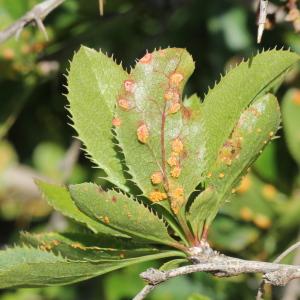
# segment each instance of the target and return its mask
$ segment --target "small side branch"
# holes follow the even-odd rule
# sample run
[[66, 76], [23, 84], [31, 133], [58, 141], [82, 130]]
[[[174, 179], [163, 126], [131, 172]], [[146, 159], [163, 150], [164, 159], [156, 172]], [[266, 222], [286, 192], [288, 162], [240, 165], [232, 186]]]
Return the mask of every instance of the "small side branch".
[[17, 38], [25, 27], [30, 24], [34, 22], [45, 36], [46, 39], [48, 39], [47, 33], [43, 23], [44, 18], [51, 12], [66, 0], [46, 0], [36, 5], [28, 12], [22, 17], [14, 23], [2, 31], [0, 33], [0, 44], [4, 42], [10, 38], [15, 35]]
[[167, 271], [162, 271], [155, 269], [150, 269], [140, 274], [140, 277], [149, 284], [132, 300], [143, 300], [157, 285], [174, 277], [185, 275], [197, 272], [208, 272], [220, 277], [230, 277], [248, 273], [263, 273], [265, 282], [275, 286], [283, 286], [293, 279], [300, 278], [300, 266], [285, 265], [281, 264], [256, 261], [251, 261], [239, 259], [216, 253], [210, 256], [204, 255], [200, 255], [197, 257], [190, 257], [194, 264], [185, 266]]
[[[273, 263], [278, 263], [283, 260], [286, 256], [296, 249], [300, 247], [300, 241], [291, 246], [282, 253], [275, 259]], [[256, 300], [262, 300], [264, 295], [264, 288], [266, 283], [267, 283], [265, 279], [261, 281], [256, 298]]]

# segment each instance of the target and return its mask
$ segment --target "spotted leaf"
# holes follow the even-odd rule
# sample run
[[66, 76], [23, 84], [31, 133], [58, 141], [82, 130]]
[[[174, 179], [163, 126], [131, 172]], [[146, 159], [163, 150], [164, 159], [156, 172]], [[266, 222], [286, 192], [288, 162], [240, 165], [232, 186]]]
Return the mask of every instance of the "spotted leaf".
[[166, 225], [163, 220], [150, 211], [147, 207], [122, 193], [112, 190], [104, 191], [97, 185], [89, 183], [74, 185], [70, 186], [70, 192], [73, 199], [76, 204], [82, 212], [93, 219], [114, 229], [130, 236], [151, 242], [165, 244], [171, 246], [176, 245], [176, 241], [172, 239], [168, 233]]

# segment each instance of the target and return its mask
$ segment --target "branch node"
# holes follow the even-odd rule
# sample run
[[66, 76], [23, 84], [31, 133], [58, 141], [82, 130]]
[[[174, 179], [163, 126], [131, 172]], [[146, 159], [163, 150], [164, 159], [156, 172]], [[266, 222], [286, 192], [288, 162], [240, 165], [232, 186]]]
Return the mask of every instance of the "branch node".
[[140, 277], [144, 280], [149, 284], [154, 285], [156, 285], [167, 280], [167, 277], [165, 272], [152, 268], [150, 268], [144, 272], [143, 271], [140, 275]]

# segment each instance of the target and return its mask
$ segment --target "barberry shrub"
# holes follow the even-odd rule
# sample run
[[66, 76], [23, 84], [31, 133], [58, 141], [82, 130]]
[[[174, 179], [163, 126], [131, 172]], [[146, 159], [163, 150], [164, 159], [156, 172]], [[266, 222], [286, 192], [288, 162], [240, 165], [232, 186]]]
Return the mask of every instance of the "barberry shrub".
[[0, 251], [0, 288], [49, 286], [77, 282], [136, 263], [163, 258], [169, 261], [165, 267], [189, 261], [189, 257], [203, 247], [207, 247], [207, 237], [210, 226], [220, 207], [234, 192], [241, 179], [266, 145], [273, 139], [280, 124], [280, 110], [276, 97], [270, 93], [278, 87], [287, 71], [299, 58], [297, 54], [281, 50], [274, 50], [263, 52], [231, 69], [206, 95], [202, 101], [195, 95], [188, 97], [183, 95], [184, 86], [194, 70], [194, 63], [187, 50], [174, 48], [163, 49], [149, 53], [137, 61], [135, 67], [128, 73], [110, 57], [83, 46], [73, 57], [68, 75], [68, 108], [73, 125], [92, 162], [106, 173], [105, 179], [109, 184], [102, 187], [90, 182], [66, 187], [38, 181], [37, 185], [50, 205], [55, 209], [79, 224], [76, 230], [62, 233], [42, 233], [38, 234], [22, 233], [19, 245]]

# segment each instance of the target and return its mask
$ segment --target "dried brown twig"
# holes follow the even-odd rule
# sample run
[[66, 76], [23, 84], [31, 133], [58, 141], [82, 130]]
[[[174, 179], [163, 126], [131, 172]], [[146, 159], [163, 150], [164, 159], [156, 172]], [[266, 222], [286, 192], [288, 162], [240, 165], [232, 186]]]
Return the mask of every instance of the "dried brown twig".
[[43, 21], [47, 15], [64, 2], [66, 0], [46, 0], [36, 5], [28, 12], [22, 17], [14, 23], [2, 31], [0, 33], [0, 43], [4, 42], [13, 36], [18, 37], [24, 28], [31, 23], [35, 23], [41, 32], [45, 35], [46, 39], [48, 39], [48, 35], [44, 26]]
[[199, 255], [190, 257], [193, 264], [167, 271], [162, 271], [155, 269], [150, 269], [140, 274], [140, 277], [146, 281], [147, 285], [135, 296], [133, 300], [143, 300], [158, 285], [174, 277], [199, 272], [208, 272], [220, 277], [229, 277], [247, 273], [263, 273], [265, 282], [275, 286], [283, 286], [292, 280], [300, 277], [300, 266], [296, 266], [274, 263], [255, 261], [251, 261], [239, 259], [223, 255], [216, 252], [207, 247], [206, 249], [199, 249]]

